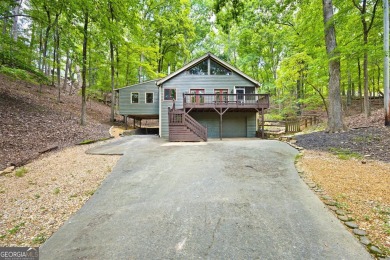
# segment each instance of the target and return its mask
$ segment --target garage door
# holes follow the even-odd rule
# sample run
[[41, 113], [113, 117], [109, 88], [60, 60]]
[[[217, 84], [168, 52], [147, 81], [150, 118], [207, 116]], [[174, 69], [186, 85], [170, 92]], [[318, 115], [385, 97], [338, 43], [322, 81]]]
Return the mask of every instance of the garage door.
[[[243, 113], [227, 113], [223, 115], [223, 138], [238, 137], [247, 137], [247, 116]], [[214, 112], [208, 113], [190, 113], [190, 115], [202, 125], [208, 128], [208, 138], [219, 138], [219, 121], [220, 119], [218, 114]]]
[[223, 136], [224, 138], [237, 137], [247, 137], [247, 120], [246, 116], [238, 115], [231, 113], [233, 114], [228, 114], [224, 115], [223, 120]]

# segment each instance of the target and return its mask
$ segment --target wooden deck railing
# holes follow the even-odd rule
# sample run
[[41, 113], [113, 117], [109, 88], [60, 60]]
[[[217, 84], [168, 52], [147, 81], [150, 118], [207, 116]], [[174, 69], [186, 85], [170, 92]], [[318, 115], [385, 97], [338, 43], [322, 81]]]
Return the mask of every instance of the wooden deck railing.
[[266, 120], [262, 122], [259, 118], [259, 132], [264, 131], [265, 135], [277, 135], [300, 132], [301, 130], [310, 126], [318, 124], [320, 121], [318, 115], [312, 114], [314, 115], [306, 115], [293, 119], [289, 119], [281, 121], [273, 120]]
[[186, 108], [211, 108], [215, 107], [222, 108], [228, 107], [237, 108], [269, 108], [269, 94], [183, 94], [183, 106]]
[[172, 126], [178, 126], [183, 125], [187, 127], [194, 133], [202, 139], [202, 140], [207, 141], [207, 137], [208, 133], [207, 132], [207, 128], [203, 126], [190, 116], [188, 114], [181, 110], [175, 110], [169, 109], [169, 114], [168, 112], [169, 120], [169, 125]]

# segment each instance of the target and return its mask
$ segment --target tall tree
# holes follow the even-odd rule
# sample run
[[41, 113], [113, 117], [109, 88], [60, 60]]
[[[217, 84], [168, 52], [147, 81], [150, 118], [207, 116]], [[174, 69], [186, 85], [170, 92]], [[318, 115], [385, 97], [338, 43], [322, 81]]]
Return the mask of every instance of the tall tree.
[[385, 55], [384, 62], [384, 98], [385, 120], [385, 126], [390, 126], [390, 102], [389, 97], [390, 99], [389, 86], [389, 38], [389, 4], [388, 0], [384, 0], [384, 51]]
[[322, 0], [323, 8], [323, 16], [325, 31], [325, 41], [328, 58], [329, 79], [328, 88], [329, 109], [328, 120], [328, 126], [327, 131], [332, 132], [336, 132], [343, 131], [345, 127], [344, 126], [342, 112], [342, 106], [340, 90], [340, 59], [339, 54], [336, 48], [337, 48], [336, 34], [334, 22], [332, 19], [334, 15], [333, 10], [333, 5], [332, 0]]
[[[354, 5], [359, 11], [361, 16], [360, 16], [363, 29], [364, 56], [363, 66], [364, 80], [364, 108], [365, 116], [368, 117], [370, 116], [369, 91], [369, 84], [368, 61], [368, 39], [369, 33], [373, 26], [376, 13], [377, 5], [378, 7], [379, 0], [365, 0], [359, 1], [360, 5], [356, 0], [352, 0]], [[367, 4], [372, 5], [372, 11], [368, 13], [367, 8], [368, 8]]]
[[90, 20], [90, 7], [87, 2], [85, 6], [81, 7], [82, 9], [83, 27], [83, 31], [82, 58], [82, 84], [81, 91], [82, 95], [81, 110], [81, 122], [80, 120], [81, 125], [86, 125], [86, 82], [87, 66], [87, 62], [88, 40], [88, 28]]

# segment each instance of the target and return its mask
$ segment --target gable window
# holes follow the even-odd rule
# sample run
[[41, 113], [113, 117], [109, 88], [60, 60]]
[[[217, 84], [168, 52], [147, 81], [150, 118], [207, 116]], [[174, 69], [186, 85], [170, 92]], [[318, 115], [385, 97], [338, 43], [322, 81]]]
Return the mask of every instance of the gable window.
[[192, 75], [232, 75], [232, 71], [222, 65], [211, 59], [207, 59], [191, 67], [193, 68], [188, 69], [186, 73]]
[[154, 93], [145, 93], [145, 102], [148, 103], [154, 103]]
[[139, 103], [139, 93], [137, 92], [132, 92], [131, 95], [131, 103]]
[[164, 100], [176, 100], [176, 89], [164, 89]]
[[188, 73], [192, 75], [208, 75], [208, 60], [205, 60], [193, 67], [188, 70]]
[[231, 75], [232, 73], [231, 71], [224, 67], [212, 60], [210, 60], [210, 75]]

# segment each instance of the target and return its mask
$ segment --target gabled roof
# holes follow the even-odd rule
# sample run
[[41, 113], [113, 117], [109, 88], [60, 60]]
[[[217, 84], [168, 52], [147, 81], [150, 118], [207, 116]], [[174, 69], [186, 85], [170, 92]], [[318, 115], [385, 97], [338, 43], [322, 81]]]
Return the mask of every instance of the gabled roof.
[[139, 83], [132, 85], [121, 88], [113, 89], [116, 91], [117, 91], [128, 88], [134, 87], [140, 85], [141, 85], [152, 82], [156, 82], [161, 79], [152, 79], [154, 80], [150, 80]]
[[237, 74], [250, 81], [254, 84], [260, 87], [260, 83], [255, 80], [231, 65], [220, 59], [214, 55], [210, 53], [207, 53], [201, 57], [196, 59], [185, 65], [185, 66], [171, 74], [160, 80], [156, 82], [157, 86], [159, 86], [181, 73], [185, 71], [199, 63], [209, 58], [210, 58], [225, 67]]

